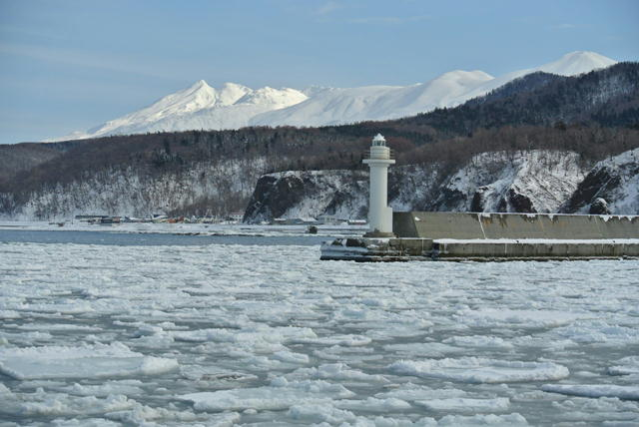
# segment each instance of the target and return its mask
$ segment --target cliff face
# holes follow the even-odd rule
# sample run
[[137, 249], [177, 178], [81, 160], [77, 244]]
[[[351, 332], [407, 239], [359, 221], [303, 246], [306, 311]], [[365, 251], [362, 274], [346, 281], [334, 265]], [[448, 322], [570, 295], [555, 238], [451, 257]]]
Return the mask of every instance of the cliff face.
[[638, 214], [639, 196], [638, 178], [639, 180], [638, 148], [607, 159], [597, 163], [588, 173], [585, 178], [578, 186], [567, 202], [562, 207], [563, 212], [591, 213]]
[[154, 176], [131, 168], [106, 170], [72, 181], [43, 187], [25, 194], [17, 195], [24, 201], [16, 200], [16, 195], [0, 193], [0, 212], [12, 220], [45, 220], [68, 219], [79, 214], [103, 214], [121, 216], [147, 217], [159, 213], [173, 214], [194, 213], [201, 215], [223, 215], [244, 210], [248, 200], [254, 190], [254, 185], [264, 167], [264, 159], [257, 158], [249, 161], [237, 160], [212, 164], [202, 162], [192, 164], [189, 168], [169, 171]]
[[[369, 173], [364, 171], [327, 170], [325, 171], [289, 171], [265, 175], [260, 178], [245, 213], [244, 222], [255, 223], [281, 218], [293, 219], [298, 218], [316, 218], [324, 214], [341, 219], [366, 219], [368, 210], [369, 186]], [[420, 165], [411, 165], [391, 169], [389, 176], [389, 200], [392, 207], [397, 210], [408, 210], [425, 203], [434, 191], [435, 179], [437, 175], [437, 168]]]
[[579, 164], [578, 154], [572, 152], [544, 151], [536, 150], [509, 154], [503, 153], [486, 153], [476, 156], [467, 165], [444, 180], [432, 204], [426, 204], [428, 209], [434, 211], [516, 212], [557, 212], [562, 203], [570, 196], [585, 176], [585, 167]]
[[[431, 211], [519, 212], [587, 212], [592, 199], [599, 197], [608, 197], [609, 207], [614, 214], [638, 214], [638, 173], [637, 150], [623, 153], [612, 160], [600, 162], [596, 165], [583, 165], [576, 153], [534, 150], [514, 153], [484, 153], [475, 157], [461, 169], [447, 173], [437, 164], [411, 165], [389, 169], [389, 205], [398, 211], [420, 210]], [[264, 176], [259, 180], [244, 217], [244, 222], [255, 223], [279, 218], [316, 218], [324, 214], [346, 219], [366, 218], [368, 206], [368, 171], [288, 171]], [[608, 179], [600, 177], [597, 190], [587, 194], [583, 188], [591, 189], [597, 171], [606, 171]], [[588, 195], [581, 198], [576, 195]]]
[[244, 216], [244, 222], [256, 223], [263, 221], [269, 221], [275, 218], [300, 218], [325, 214], [358, 218], [366, 214], [364, 210], [368, 193], [368, 178], [362, 171], [355, 171], [335, 170], [336, 171], [288, 171], [265, 175], [259, 179]]

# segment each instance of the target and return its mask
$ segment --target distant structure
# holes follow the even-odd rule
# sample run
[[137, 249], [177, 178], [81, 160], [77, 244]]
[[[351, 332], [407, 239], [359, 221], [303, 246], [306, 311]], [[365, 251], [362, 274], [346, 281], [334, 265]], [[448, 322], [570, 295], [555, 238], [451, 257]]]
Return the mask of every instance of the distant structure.
[[390, 165], [395, 164], [390, 148], [386, 144], [386, 139], [379, 133], [373, 138], [368, 159], [364, 159], [363, 163], [368, 164], [370, 168], [370, 196], [368, 220], [369, 220], [370, 230], [364, 237], [393, 237], [393, 209], [387, 205], [388, 189], [388, 169]]

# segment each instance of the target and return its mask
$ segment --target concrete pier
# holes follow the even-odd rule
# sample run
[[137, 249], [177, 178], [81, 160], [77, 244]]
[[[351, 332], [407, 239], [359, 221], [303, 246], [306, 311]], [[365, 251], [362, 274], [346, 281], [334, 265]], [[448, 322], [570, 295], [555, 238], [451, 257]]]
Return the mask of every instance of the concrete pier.
[[322, 245], [321, 260], [390, 261], [437, 260], [459, 261], [464, 260], [488, 261], [493, 260], [565, 260], [638, 258], [638, 216], [555, 215], [539, 214], [434, 213], [420, 212], [403, 213], [394, 213], [394, 232], [398, 238], [384, 239], [368, 238], [340, 239]]

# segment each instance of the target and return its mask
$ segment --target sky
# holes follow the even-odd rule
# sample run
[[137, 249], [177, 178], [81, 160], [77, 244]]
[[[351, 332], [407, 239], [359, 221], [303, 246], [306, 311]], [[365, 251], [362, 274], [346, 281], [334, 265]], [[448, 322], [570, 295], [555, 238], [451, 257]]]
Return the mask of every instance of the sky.
[[0, 145], [63, 136], [77, 130], [84, 130], [152, 104], [158, 99], [203, 79], [215, 88], [229, 81], [255, 88], [266, 86], [302, 89], [312, 85], [346, 87], [382, 84], [405, 85], [425, 82], [453, 69], [482, 70], [494, 76], [551, 62], [574, 50], [593, 51], [619, 61], [638, 61], [638, 0], [467, 0], [430, 1], [410, 0], [226, 0], [137, 0], [0, 0]]

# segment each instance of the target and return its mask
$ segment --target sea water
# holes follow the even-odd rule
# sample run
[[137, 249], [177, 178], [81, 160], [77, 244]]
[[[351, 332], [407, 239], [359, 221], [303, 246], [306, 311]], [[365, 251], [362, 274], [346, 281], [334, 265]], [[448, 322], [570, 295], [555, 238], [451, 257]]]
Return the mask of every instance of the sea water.
[[638, 262], [633, 260], [476, 263], [423, 262], [371, 264], [320, 261], [319, 243], [329, 238], [290, 232], [274, 233], [268, 228], [247, 235], [228, 227], [223, 234], [202, 236], [147, 233], [115, 233], [98, 229], [91, 231], [0, 230], [0, 422], [5, 425], [404, 425], [638, 425]]

